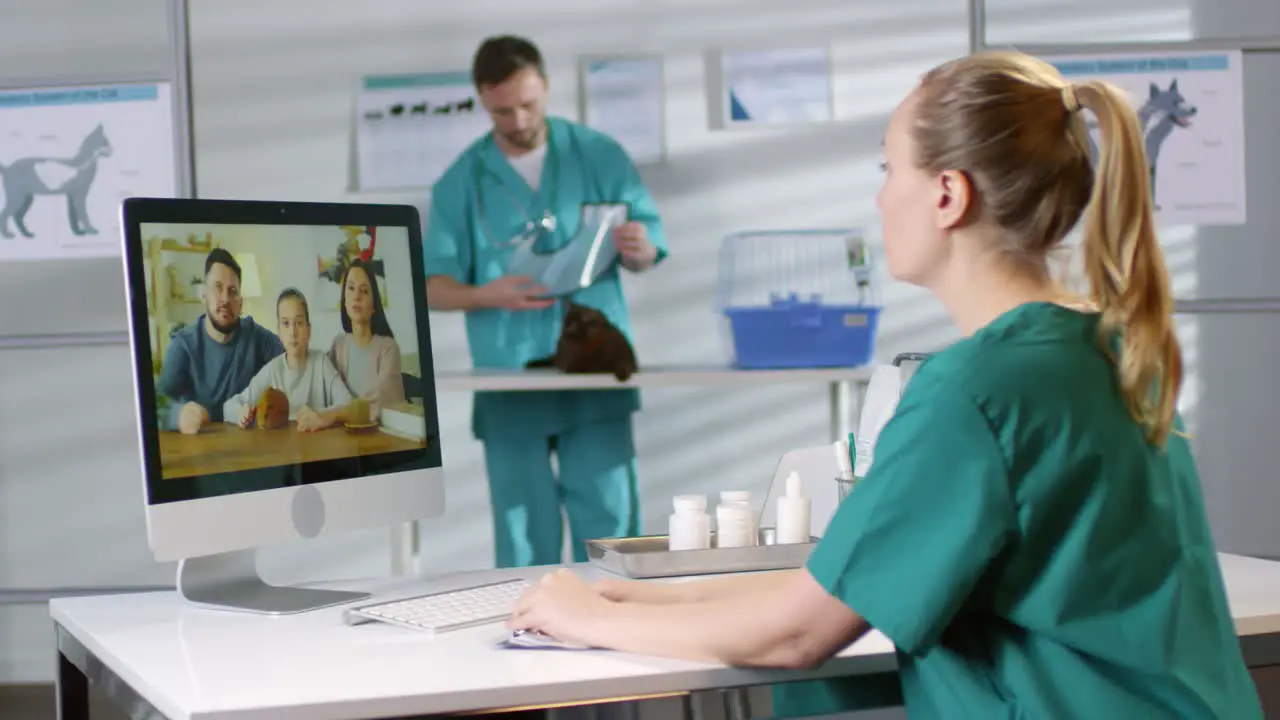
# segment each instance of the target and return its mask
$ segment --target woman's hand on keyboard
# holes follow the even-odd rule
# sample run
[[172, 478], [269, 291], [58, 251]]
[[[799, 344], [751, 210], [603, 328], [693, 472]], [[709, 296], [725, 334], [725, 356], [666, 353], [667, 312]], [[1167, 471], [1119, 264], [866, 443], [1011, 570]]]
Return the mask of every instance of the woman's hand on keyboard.
[[593, 644], [590, 638], [590, 630], [594, 621], [608, 614], [612, 603], [568, 569], [560, 569], [546, 575], [518, 601], [508, 624], [514, 630], [537, 630], [565, 642], [589, 646]]

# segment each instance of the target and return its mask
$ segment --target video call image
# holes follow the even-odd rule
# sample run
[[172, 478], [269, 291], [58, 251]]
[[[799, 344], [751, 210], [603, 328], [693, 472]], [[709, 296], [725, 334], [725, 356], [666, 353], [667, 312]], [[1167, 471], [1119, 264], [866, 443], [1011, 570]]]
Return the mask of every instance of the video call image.
[[141, 226], [162, 479], [213, 475], [420, 449], [429, 443], [423, 406], [424, 384], [419, 363], [417, 329], [412, 292], [408, 229], [404, 227], [153, 224]]

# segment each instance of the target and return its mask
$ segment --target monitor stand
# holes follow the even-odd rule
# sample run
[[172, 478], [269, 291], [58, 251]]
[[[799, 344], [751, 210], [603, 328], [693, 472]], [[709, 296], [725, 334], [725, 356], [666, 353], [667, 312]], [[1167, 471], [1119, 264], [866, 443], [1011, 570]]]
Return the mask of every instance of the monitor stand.
[[257, 573], [255, 549], [247, 549], [180, 560], [177, 572], [177, 589], [182, 597], [192, 603], [228, 610], [276, 615], [297, 613], [341, 604], [370, 597], [372, 593], [269, 585]]

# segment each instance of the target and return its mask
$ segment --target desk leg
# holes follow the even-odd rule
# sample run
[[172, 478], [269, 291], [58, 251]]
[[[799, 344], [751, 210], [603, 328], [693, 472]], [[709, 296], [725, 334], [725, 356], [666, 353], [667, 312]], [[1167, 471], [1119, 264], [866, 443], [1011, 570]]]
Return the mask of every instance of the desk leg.
[[63, 654], [59, 651], [56, 678], [56, 708], [58, 720], [89, 720], [89, 701], [88, 694], [89, 682], [87, 676]]
[[708, 716], [715, 713], [708, 713], [707, 706], [712, 699], [711, 695], [713, 691], [698, 691], [690, 693], [684, 697], [682, 704], [682, 720], [708, 720]]
[[1250, 667], [1249, 671], [1254, 682], [1265, 717], [1280, 717], [1280, 665], [1267, 667]]
[[123, 716], [136, 719], [163, 720], [166, 716], [87, 650], [83, 644], [55, 622], [57, 664], [55, 681], [56, 697], [56, 717], [60, 720], [86, 720], [90, 717], [89, 688], [91, 684], [98, 690], [97, 694], [123, 712]]
[[752, 716], [751, 705], [747, 689], [742, 687], [723, 691], [723, 703], [724, 717], [728, 720], [749, 720]]

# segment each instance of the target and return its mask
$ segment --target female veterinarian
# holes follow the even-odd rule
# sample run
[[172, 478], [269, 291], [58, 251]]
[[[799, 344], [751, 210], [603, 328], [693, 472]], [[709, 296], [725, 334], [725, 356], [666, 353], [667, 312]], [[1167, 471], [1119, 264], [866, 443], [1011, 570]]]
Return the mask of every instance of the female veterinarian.
[[[472, 72], [481, 103], [493, 118], [494, 129], [468, 148], [435, 185], [424, 239], [429, 303], [436, 310], [465, 310], [468, 340], [475, 367], [516, 368], [554, 353], [561, 323], [562, 305], [539, 297], [526, 278], [506, 274], [515, 241], [533, 234], [541, 251], [554, 251], [569, 243], [588, 205], [627, 203], [631, 220], [614, 231], [622, 266], [634, 272], [645, 271], [666, 257], [666, 242], [654, 203], [622, 148], [603, 134], [546, 114], [547, 84], [540, 52], [525, 39], [498, 36], [483, 43], [476, 53]], [[567, 512], [576, 559], [586, 560], [585, 539], [636, 535], [639, 530], [636, 470], [631, 414], [640, 407], [635, 389], [587, 391], [476, 393], [472, 429], [483, 443], [492, 505], [497, 566], [504, 567], [560, 563], [562, 555], [562, 503]], [[575, 301], [601, 310], [611, 322], [629, 336], [629, 321], [616, 264], [587, 288], [572, 294]], [[555, 451], [560, 477], [554, 476], [549, 457]]]
[[[923, 286], [938, 297], [966, 337], [922, 364], [878, 441], [875, 465], [839, 508], [803, 571], [663, 586], [610, 581], [591, 589], [566, 570], [549, 575], [520, 602], [511, 624], [599, 647], [755, 666], [818, 665], [874, 627], [897, 646], [901, 694], [911, 718], [1261, 718], [1229, 614], [1193, 459], [1175, 411], [1182, 364], [1173, 329], [1170, 282], [1154, 232], [1153, 209], [1136, 116], [1121, 91], [1101, 81], [1067, 85], [1051, 66], [1024, 55], [987, 53], [962, 58], [930, 71], [892, 114], [884, 142], [886, 178], [878, 196], [888, 267], [896, 278]], [[1090, 303], [1073, 307], [1050, 277], [1046, 258], [1083, 214]], [[858, 706], [861, 686], [847, 679], [775, 688], [778, 714], [807, 714]], [[1103, 143], [1097, 175], [1091, 169], [1082, 107], [1098, 116]]]

